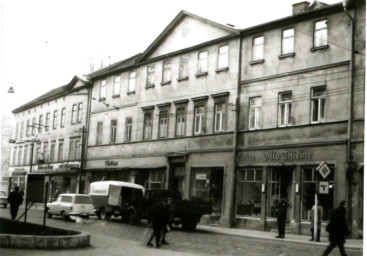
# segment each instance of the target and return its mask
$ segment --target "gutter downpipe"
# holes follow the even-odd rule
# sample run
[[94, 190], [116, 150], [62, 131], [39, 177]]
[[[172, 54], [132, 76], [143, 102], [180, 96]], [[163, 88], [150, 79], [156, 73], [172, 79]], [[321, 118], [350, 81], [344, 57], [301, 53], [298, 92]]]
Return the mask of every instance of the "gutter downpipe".
[[347, 9], [347, 5], [352, 1], [344, 1], [343, 4], [345, 14], [349, 17], [351, 26], [351, 42], [350, 65], [350, 73], [351, 79], [350, 88], [349, 107], [348, 130], [347, 137], [348, 135], [347, 142], [347, 163], [346, 167], [347, 177], [348, 187], [347, 185], [348, 207], [348, 215], [347, 213], [348, 224], [350, 228], [351, 234], [352, 230], [352, 193], [353, 171], [353, 166], [352, 161], [353, 159], [351, 146], [352, 134], [352, 127], [354, 104], [354, 71], [355, 73], [354, 66], [354, 46], [355, 26], [356, 8], [354, 5], [353, 9], [354, 13], [353, 18]]
[[241, 89], [241, 82], [242, 60], [242, 35], [240, 31], [239, 40], [240, 40], [239, 45], [238, 79], [237, 84], [237, 92], [235, 104], [235, 121], [233, 141], [233, 176], [232, 181], [231, 192], [232, 198], [230, 206], [230, 216], [229, 223], [230, 227], [234, 227], [235, 223], [236, 213], [236, 209], [237, 175], [237, 165], [238, 143], [239, 124], [240, 104], [240, 100], [239, 100]]

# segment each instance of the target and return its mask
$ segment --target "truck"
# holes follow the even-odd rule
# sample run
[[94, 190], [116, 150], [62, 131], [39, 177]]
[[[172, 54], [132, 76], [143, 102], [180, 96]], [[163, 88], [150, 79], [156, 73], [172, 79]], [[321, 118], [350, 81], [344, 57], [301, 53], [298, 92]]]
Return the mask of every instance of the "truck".
[[142, 210], [144, 199], [144, 187], [138, 184], [120, 181], [100, 181], [96, 182], [91, 182], [90, 187], [89, 195], [91, 196], [92, 200], [95, 210], [95, 212], [99, 219], [105, 220], [109, 220], [113, 216], [122, 218], [122, 220], [134, 225], [139, 221], [139, 217]]
[[183, 200], [181, 193], [170, 190], [162, 189], [150, 189], [145, 191], [144, 200], [139, 217], [142, 219], [150, 219], [158, 209], [162, 201], [168, 198], [171, 198], [170, 214], [171, 224], [176, 226], [181, 224], [183, 230], [188, 231], [194, 231], [201, 218], [205, 214], [212, 214], [212, 203], [203, 201]]

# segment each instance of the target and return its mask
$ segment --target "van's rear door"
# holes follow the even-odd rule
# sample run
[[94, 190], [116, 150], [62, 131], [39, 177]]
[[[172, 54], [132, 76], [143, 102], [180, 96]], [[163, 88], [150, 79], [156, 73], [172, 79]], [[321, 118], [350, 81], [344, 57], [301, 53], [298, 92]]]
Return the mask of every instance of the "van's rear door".
[[121, 186], [111, 185], [109, 186], [108, 201], [108, 205], [113, 206], [120, 206], [121, 204]]

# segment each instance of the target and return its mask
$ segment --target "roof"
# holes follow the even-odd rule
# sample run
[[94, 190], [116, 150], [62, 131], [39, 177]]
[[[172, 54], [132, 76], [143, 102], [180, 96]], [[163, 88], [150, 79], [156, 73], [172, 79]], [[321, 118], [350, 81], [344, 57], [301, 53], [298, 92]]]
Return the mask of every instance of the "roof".
[[32, 100], [25, 104], [24, 104], [17, 108], [12, 111], [13, 114], [15, 114], [46, 102], [56, 98], [62, 97], [62, 96], [66, 95], [71, 92], [73, 87], [76, 83], [77, 81], [81, 81], [85, 83], [86, 85], [90, 83], [89, 82], [87, 78], [82, 76], [74, 76], [72, 80], [67, 84], [63, 86], [55, 88], [48, 92]]
[[228, 26], [223, 25], [218, 23], [204, 18], [193, 14], [183, 10], [179, 12], [179, 13], [168, 25], [161, 33], [152, 43], [143, 53], [140, 59], [141, 60], [142, 60], [149, 55], [149, 53], [155, 49], [168, 35], [179, 23], [184, 17], [189, 16], [195, 19], [197, 19], [215, 26], [233, 33], [235, 34], [239, 34], [239, 30]]
[[91, 73], [87, 75], [90, 78], [95, 78], [101, 76], [130, 67], [136, 64], [137, 60], [140, 58], [141, 54], [141, 53], [135, 55], [121, 61], [115, 63], [104, 68]]

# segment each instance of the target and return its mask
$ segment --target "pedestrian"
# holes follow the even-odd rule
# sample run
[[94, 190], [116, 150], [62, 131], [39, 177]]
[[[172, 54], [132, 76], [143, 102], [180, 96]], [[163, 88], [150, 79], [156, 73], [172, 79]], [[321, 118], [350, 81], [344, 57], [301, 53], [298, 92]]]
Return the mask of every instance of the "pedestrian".
[[166, 241], [166, 235], [170, 230], [171, 222], [170, 218], [170, 214], [171, 200], [172, 202], [171, 198], [167, 198], [163, 207], [163, 214], [164, 216], [163, 221], [164, 219], [164, 224], [162, 227], [162, 236], [161, 243], [162, 245], [166, 245], [170, 244]]
[[287, 209], [289, 205], [287, 202], [285, 197], [283, 195], [280, 201], [277, 206], [277, 214], [278, 232], [278, 236], [275, 238], [285, 238], [285, 228], [287, 213]]
[[168, 198], [167, 199], [161, 202], [154, 213], [152, 215], [150, 219], [149, 223], [151, 223], [153, 228], [153, 232], [150, 237], [147, 243], [148, 246], [153, 246], [152, 242], [155, 237], [156, 244], [156, 248], [158, 248], [163, 244], [167, 244], [169, 243], [165, 240], [165, 236], [167, 232], [167, 230], [166, 226], [169, 222], [169, 208], [171, 200], [172, 199]]
[[350, 233], [349, 232], [346, 220], [346, 202], [347, 201], [343, 200], [339, 203], [339, 207], [333, 210], [328, 224], [326, 229], [329, 234], [329, 239], [330, 243], [329, 245], [326, 249], [323, 254], [323, 256], [327, 256], [334, 248], [336, 246], [340, 247], [339, 248], [340, 254], [343, 256], [348, 256], [345, 252], [344, 245], [346, 236]]
[[[323, 208], [320, 204], [318, 200], [317, 209], [317, 233], [316, 242], [318, 242], [320, 241], [321, 229], [321, 222], [323, 214]], [[311, 237], [310, 241], [314, 241], [314, 232], [315, 210], [315, 205], [313, 205], [310, 213], [311, 227]]]
[[8, 197], [8, 201], [10, 205], [10, 212], [12, 220], [15, 220], [18, 212], [19, 206], [23, 201], [23, 197], [19, 190], [19, 187], [17, 186], [13, 189], [15, 190], [11, 192]]

